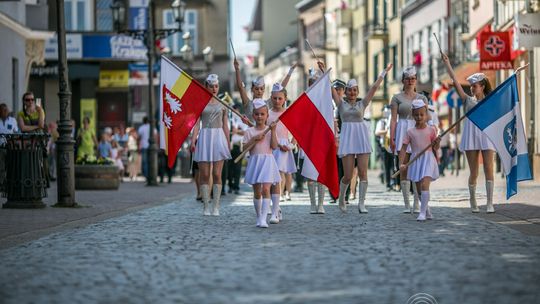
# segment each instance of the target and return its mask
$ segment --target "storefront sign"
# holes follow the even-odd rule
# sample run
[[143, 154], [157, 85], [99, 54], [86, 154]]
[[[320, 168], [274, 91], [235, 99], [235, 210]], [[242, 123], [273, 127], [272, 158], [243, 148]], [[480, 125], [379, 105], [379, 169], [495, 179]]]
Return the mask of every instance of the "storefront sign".
[[129, 29], [134, 30], [143, 30], [147, 28], [148, 14], [148, 0], [130, 0], [129, 5], [130, 3], [129, 10]]
[[517, 43], [518, 47], [523, 48], [530, 50], [535, 47], [540, 47], [540, 13], [535, 14], [529, 14], [517, 15], [515, 19], [516, 20], [515, 29], [517, 36]]
[[83, 58], [109, 58], [135, 60], [144, 60], [147, 56], [147, 50], [144, 44], [141, 40], [133, 38], [129, 36], [121, 35], [85, 35], [83, 38]]
[[511, 59], [511, 49], [510, 36], [508, 32], [485, 32], [480, 34], [480, 70], [489, 70], [512, 69], [513, 67]]
[[[66, 34], [66, 55], [68, 59], [81, 59], [83, 51], [82, 42], [82, 38], [81, 34]], [[44, 55], [45, 59], [58, 60], [58, 41], [56, 35], [55, 36], [45, 41], [45, 51]]]
[[[141, 64], [137, 63], [128, 65], [129, 73], [129, 83], [128, 81], [129, 86], [135, 86], [140, 85], [138, 86], [148, 85], [148, 64]], [[159, 69], [159, 65], [155, 63], [154, 68], [154, 73], [153, 85], [159, 85], [159, 77], [158, 73], [156, 73]]]
[[129, 74], [128, 70], [101, 70], [99, 77], [99, 87], [102, 88], [114, 87], [117, 88], [128, 87]]

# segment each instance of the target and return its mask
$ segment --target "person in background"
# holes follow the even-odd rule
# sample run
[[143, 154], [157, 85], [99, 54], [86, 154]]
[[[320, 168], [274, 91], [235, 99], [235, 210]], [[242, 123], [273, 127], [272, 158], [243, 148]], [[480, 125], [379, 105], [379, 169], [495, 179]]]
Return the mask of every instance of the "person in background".
[[131, 181], [136, 178], [140, 169], [139, 163], [138, 142], [138, 138], [137, 131], [133, 128], [128, 128], [127, 132], [128, 134], [127, 150], [128, 152], [128, 174]]
[[95, 150], [98, 144], [97, 139], [94, 132], [90, 127], [90, 119], [87, 117], [83, 117], [83, 127], [79, 130], [77, 138], [77, 158], [91, 157], [95, 157]]
[[102, 158], [111, 158], [111, 154], [112, 146], [110, 141], [108, 140], [111, 138], [108, 133], [104, 132], [101, 136], [101, 139], [98, 145], [99, 157]]
[[42, 107], [36, 104], [34, 94], [31, 92], [27, 92], [23, 94], [23, 110], [19, 112], [17, 117], [18, 127], [23, 133], [40, 132], [45, 131], [45, 113]]
[[111, 145], [111, 158], [114, 162], [114, 163], [118, 168], [119, 180], [123, 183], [124, 167], [122, 160], [122, 154], [124, 153], [124, 149], [114, 140], [112, 140]]
[[[6, 103], [0, 103], [0, 134], [11, 134], [19, 132], [17, 122], [14, 118], [9, 116], [9, 109]], [[0, 189], [6, 177], [6, 170], [5, 166], [6, 154], [6, 149], [4, 149], [5, 144], [5, 139], [0, 136]]]
[[139, 127], [137, 131], [138, 137], [138, 147], [139, 153], [141, 157], [141, 169], [144, 176], [148, 179], [149, 175], [148, 176], [149, 171], [148, 154], [149, 143], [150, 131], [150, 125], [147, 117], [143, 117], [143, 124]]
[[[235, 164], [234, 160], [241, 154], [243, 137], [248, 127], [239, 117], [233, 116], [231, 120], [231, 146], [232, 144], [231, 153], [231, 160], [229, 160], [229, 169], [228, 173], [229, 193], [234, 192], [235, 194], [239, 194], [239, 188], [242, 166], [242, 160]], [[233, 107], [238, 110], [241, 108], [236, 103]]]
[[383, 180], [386, 185], [387, 191], [391, 191], [396, 183], [397, 182], [390, 177], [393, 173], [393, 164], [394, 156], [390, 149], [389, 142], [390, 136], [389, 132], [390, 122], [389, 120], [390, 116], [390, 105], [385, 105], [383, 108], [382, 118], [378, 120], [376, 126], [375, 135], [377, 139], [379, 153], [381, 157]]
[[48, 125], [48, 132], [50, 135], [49, 140], [47, 145], [48, 159], [47, 159], [49, 166], [49, 178], [52, 182], [56, 180], [56, 142], [59, 137], [59, 134], [57, 130], [57, 124], [51, 121]]

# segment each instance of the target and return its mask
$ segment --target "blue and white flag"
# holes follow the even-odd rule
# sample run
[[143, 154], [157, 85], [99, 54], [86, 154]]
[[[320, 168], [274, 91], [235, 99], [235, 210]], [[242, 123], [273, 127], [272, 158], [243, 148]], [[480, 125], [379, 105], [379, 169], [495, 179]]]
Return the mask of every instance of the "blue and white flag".
[[519, 103], [516, 75], [514, 74], [504, 82], [466, 114], [470, 120], [484, 132], [494, 145], [500, 157], [507, 181], [507, 199], [517, 193], [517, 182], [532, 179], [526, 140]]

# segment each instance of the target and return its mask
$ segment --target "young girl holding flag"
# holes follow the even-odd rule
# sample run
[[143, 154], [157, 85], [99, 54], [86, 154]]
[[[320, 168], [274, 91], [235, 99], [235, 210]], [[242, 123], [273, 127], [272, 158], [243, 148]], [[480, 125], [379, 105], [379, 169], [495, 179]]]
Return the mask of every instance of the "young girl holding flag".
[[273, 152], [277, 164], [281, 175], [282, 185], [274, 185], [271, 190], [272, 194], [272, 216], [270, 220], [270, 224], [277, 224], [282, 218], [282, 213], [279, 205], [281, 191], [285, 188], [290, 189], [292, 182], [292, 173], [296, 173], [296, 165], [292, 149], [293, 147], [289, 139], [290, 133], [283, 123], [279, 122], [279, 118], [285, 111], [285, 103], [287, 99], [287, 90], [279, 83], [275, 83], [272, 88], [271, 103], [271, 109], [269, 113], [268, 123], [277, 122], [276, 131], [278, 142], [278, 146]]
[[[342, 159], [344, 172], [344, 177], [340, 180], [339, 207], [342, 212], [346, 212], [345, 195], [351, 181], [356, 157], [358, 164], [359, 189], [358, 196], [358, 209], [359, 213], [369, 213], [364, 205], [368, 182], [367, 179], [367, 172], [369, 156], [372, 151], [370, 140], [370, 133], [363, 119], [365, 110], [381, 84], [387, 72], [392, 69], [392, 64], [388, 64], [385, 70], [382, 71], [373, 85], [371, 86], [364, 99], [358, 99], [358, 85], [355, 79], [349, 80], [346, 86], [344, 99], [337, 94], [336, 90], [332, 86], [332, 96], [338, 108], [338, 112], [342, 121], [339, 143], [338, 154]], [[319, 61], [318, 64], [321, 70], [325, 70], [324, 64]]]
[[265, 101], [257, 97], [253, 102], [254, 107], [252, 116], [255, 121], [255, 126], [246, 130], [243, 141], [245, 147], [249, 147], [256, 143], [249, 151], [250, 155], [246, 169], [245, 182], [252, 185], [254, 194], [253, 202], [257, 218], [257, 227], [268, 228], [267, 215], [271, 201], [270, 192], [271, 185], [279, 185], [281, 180], [280, 175], [272, 150], [278, 148], [278, 142], [276, 134], [276, 124], [271, 124], [271, 132], [264, 134], [267, 127], [267, 123], [269, 111]]
[[[221, 176], [224, 160], [231, 158], [229, 147], [229, 128], [227, 110], [224, 106], [217, 101], [212, 99], [204, 109], [194, 128], [191, 143], [191, 150], [195, 152], [193, 158], [198, 164], [200, 173], [200, 189], [204, 206], [203, 213], [206, 216], [210, 215], [219, 216], [220, 199], [222, 187], [222, 180]], [[219, 90], [219, 82], [217, 74], [210, 74], [205, 81], [205, 87], [216, 97]], [[210, 174], [212, 174], [213, 186], [212, 188], [213, 208], [211, 213], [209, 208], [210, 192]]]
[[439, 148], [440, 139], [437, 135], [436, 127], [427, 125], [429, 118], [427, 106], [423, 100], [419, 99], [415, 99], [412, 103], [412, 115], [415, 121], [415, 127], [408, 129], [404, 135], [400, 152], [400, 171], [403, 172], [407, 169], [405, 163], [405, 157], [408, 145], [410, 145], [413, 159], [425, 148], [435, 141], [436, 143], [433, 148], [428, 150], [420, 156], [416, 161], [411, 164], [407, 171], [407, 178], [416, 184], [417, 189], [421, 190], [420, 201], [420, 213], [417, 219], [419, 221], [432, 220], [431, 210], [428, 206], [430, 195], [429, 190], [430, 182], [437, 179], [439, 175], [437, 161], [433, 151]]

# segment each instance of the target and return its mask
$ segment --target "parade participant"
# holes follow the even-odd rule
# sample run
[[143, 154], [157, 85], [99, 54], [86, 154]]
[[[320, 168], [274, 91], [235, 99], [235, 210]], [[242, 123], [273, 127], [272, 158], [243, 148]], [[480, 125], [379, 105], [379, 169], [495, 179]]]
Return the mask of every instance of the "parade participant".
[[[293, 146], [289, 138], [290, 137], [290, 133], [282, 122], [278, 122], [276, 128], [276, 134], [278, 141], [278, 147], [273, 152], [277, 164], [281, 175], [281, 185], [273, 185], [271, 190], [272, 206], [272, 216], [270, 220], [270, 224], [277, 224], [282, 218], [282, 212], [279, 206], [280, 198], [280, 194], [283, 193], [284, 188], [291, 189], [292, 179], [292, 173], [296, 173], [296, 166], [292, 150]], [[271, 103], [271, 107], [269, 114], [268, 123], [272, 123], [278, 121], [280, 116], [285, 112], [285, 103], [287, 99], [287, 90], [279, 83], [275, 83], [272, 88]]]
[[248, 128], [245, 132], [243, 140], [244, 147], [250, 146], [256, 142], [256, 143], [249, 151], [250, 155], [246, 169], [245, 183], [252, 185], [254, 194], [253, 201], [257, 219], [256, 223], [257, 227], [268, 228], [267, 215], [271, 203], [270, 189], [272, 185], [279, 185], [281, 179], [279, 171], [272, 151], [278, 148], [278, 140], [276, 134], [276, 123], [271, 124], [271, 131], [264, 134], [269, 114], [268, 107], [263, 99], [257, 98], [253, 100], [253, 112], [252, 116], [255, 121], [255, 127]]
[[[414, 127], [415, 122], [411, 114], [412, 113], [411, 106], [413, 100], [420, 99], [424, 101], [427, 106], [428, 102], [426, 97], [416, 92], [417, 73], [415, 67], [408, 67], [403, 70], [402, 77], [403, 91], [393, 96], [391, 100], [390, 140], [390, 146], [395, 155], [399, 155], [402, 147], [402, 142], [408, 128]], [[414, 202], [411, 211], [409, 198], [411, 185], [410, 180], [407, 179], [407, 169], [404, 171], [400, 172], [400, 185], [405, 205], [404, 213], [419, 213], [418, 194], [417, 190], [413, 183]], [[405, 154], [405, 160], [399, 160], [399, 163], [408, 162], [410, 155], [410, 150]]]
[[417, 188], [421, 190], [420, 200], [421, 204], [420, 213], [417, 219], [419, 221], [432, 220], [432, 214], [428, 204], [430, 196], [429, 189], [430, 183], [439, 177], [437, 161], [433, 151], [439, 149], [440, 139], [437, 135], [436, 127], [428, 125], [429, 118], [427, 106], [423, 100], [417, 99], [412, 102], [412, 115], [415, 121], [415, 127], [408, 129], [405, 135], [402, 139], [402, 147], [400, 151], [400, 171], [404, 172], [406, 169], [405, 163], [409, 161], [404, 159], [407, 152], [408, 145], [410, 145], [413, 158], [421, 152], [434, 141], [437, 141], [433, 148], [428, 150], [424, 153], [414, 162], [410, 166], [407, 171], [407, 178], [411, 181], [415, 183]]
[[[229, 193], [234, 192], [235, 194], [239, 194], [239, 190], [240, 180], [242, 168], [242, 162], [235, 163], [234, 161], [241, 153], [241, 148], [245, 130], [249, 127], [237, 116], [233, 116], [231, 119], [231, 134], [232, 132], [231, 141], [231, 153], [232, 159], [228, 161], [229, 169], [228, 173]], [[234, 106], [235, 109], [239, 109], [240, 107], [237, 103]]]
[[[244, 113], [248, 113], [248, 115], [253, 112], [253, 107], [252, 102], [249, 98], [243, 83], [241, 79], [240, 71], [240, 67], [239, 63], [235, 57], [234, 62], [236, 85], [241, 97]], [[252, 82], [251, 91], [253, 99], [260, 98], [262, 99], [265, 91], [265, 84], [263, 76], [257, 76]], [[284, 87], [286, 87], [297, 65], [295, 62], [290, 68], [287, 74], [280, 84]], [[250, 120], [253, 118], [246, 117], [246, 118]], [[246, 121], [243, 122], [247, 123]]]
[[[324, 214], [325, 212], [323, 205], [326, 188], [324, 185], [316, 181], [310, 179], [306, 177], [308, 190], [310, 201], [311, 208], [310, 209], [310, 214]], [[305, 172], [311, 172], [315, 171], [314, 165], [308, 158], [304, 158], [301, 174], [304, 176], [308, 175]], [[310, 75], [308, 81], [308, 86], [311, 86], [322, 75], [317, 71], [310, 70]]]
[[[391, 70], [393, 64], [388, 64], [386, 68], [380, 74], [375, 82], [368, 91], [364, 99], [358, 99], [358, 85], [356, 79], [350, 79], [347, 83], [345, 93], [345, 97], [341, 98], [332, 87], [332, 95], [342, 121], [339, 145], [338, 154], [342, 159], [344, 172], [344, 176], [340, 182], [339, 207], [342, 212], [346, 212], [345, 195], [352, 178], [355, 161], [357, 158], [359, 180], [358, 209], [359, 213], [369, 213], [365, 206], [365, 198], [368, 184], [367, 175], [369, 156], [372, 151], [370, 141], [370, 133], [364, 121], [364, 112], [383, 80], [387, 72]], [[324, 63], [318, 62], [321, 70], [324, 70]]]
[[[229, 132], [227, 110], [224, 106], [213, 98], [204, 109], [200, 117], [195, 124], [192, 136], [191, 144], [191, 148], [194, 153], [193, 159], [198, 163], [201, 184], [200, 189], [204, 206], [202, 214], [207, 215], [219, 216], [219, 212], [222, 183], [221, 177], [224, 161], [231, 158], [229, 147]], [[219, 82], [217, 74], [209, 74], [205, 82], [205, 87], [216, 97], [219, 90]], [[211, 213], [209, 208], [210, 192], [210, 183], [211, 175], [213, 182], [212, 190], [213, 204], [213, 208]]]
[[[338, 177], [340, 181], [343, 177], [343, 166], [342, 161], [338, 154], [339, 146], [339, 138], [341, 127], [341, 121], [339, 117], [339, 113], [334, 103], [334, 125], [336, 145], [336, 153], [338, 172]], [[345, 91], [346, 83], [339, 79], [335, 79], [332, 85], [341, 99], [345, 96]], [[345, 198], [346, 203], [348, 204], [350, 190], [347, 190]], [[330, 193], [332, 199], [330, 203], [336, 203], [337, 197], [333, 197]]]
[[42, 107], [36, 104], [34, 94], [31, 92], [27, 92], [23, 94], [23, 110], [19, 112], [17, 117], [18, 127], [23, 133], [45, 131], [45, 113]]
[[[480, 211], [477, 205], [476, 198], [476, 188], [479, 165], [479, 156], [482, 155], [484, 171], [486, 182], [487, 205], [486, 212], [491, 213], [495, 212], [493, 205], [493, 199], [494, 179], [493, 168], [495, 152], [495, 147], [484, 133], [467, 118], [464, 121], [461, 142], [459, 146], [460, 151], [465, 151], [470, 172], [468, 183], [470, 198], [470, 205], [472, 213], [477, 213]], [[485, 74], [481, 73], [476, 73], [467, 78], [467, 80], [471, 86], [471, 92], [473, 96], [467, 95], [456, 77], [447, 55], [442, 53], [442, 58], [448, 72], [454, 83], [457, 92], [464, 103], [466, 113], [491, 92], [491, 86]]]

